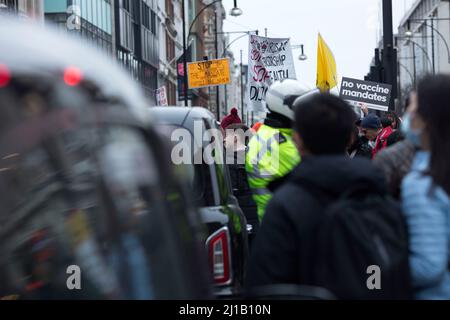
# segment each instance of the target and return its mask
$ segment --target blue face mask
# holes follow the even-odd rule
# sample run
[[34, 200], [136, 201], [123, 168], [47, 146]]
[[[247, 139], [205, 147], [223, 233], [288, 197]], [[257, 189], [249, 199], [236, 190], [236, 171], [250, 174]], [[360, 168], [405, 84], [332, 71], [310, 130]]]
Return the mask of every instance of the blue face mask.
[[415, 146], [419, 148], [421, 147], [421, 138], [422, 130], [413, 130], [411, 127], [411, 117], [410, 113], [406, 113], [401, 125], [401, 130], [407, 140], [409, 140]]

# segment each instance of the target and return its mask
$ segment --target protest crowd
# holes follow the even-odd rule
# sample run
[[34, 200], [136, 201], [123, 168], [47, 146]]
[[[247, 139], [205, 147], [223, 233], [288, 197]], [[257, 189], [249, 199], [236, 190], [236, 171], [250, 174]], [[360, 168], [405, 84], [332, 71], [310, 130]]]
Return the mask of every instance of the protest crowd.
[[[450, 144], [450, 78], [447, 74], [425, 77], [410, 94], [400, 118], [395, 112], [376, 112], [361, 104], [361, 113], [357, 112], [345, 101], [334, 95], [312, 91], [296, 80], [286, 80], [273, 84], [266, 93], [268, 115], [247, 145], [245, 165], [248, 180], [260, 223], [259, 231], [251, 248], [251, 257], [247, 271], [246, 290], [268, 286], [297, 285], [325, 288], [338, 298], [359, 299], [450, 299], [449, 241], [450, 237], [449, 217], [450, 213]], [[382, 290], [368, 290], [371, 265], [379, 268]], [[241, 120], [235, 118], [234, 129]], [[274, 153], [277, 166], [273, 166]]]
[[[0, 54], [0, 300], [32, 299], [193, 300], [222, 299], [419, 300], [450, 300], [450, 74], [425, 75], [411, 89], [406, 100], [391, 95], [393, 85], [343, 77], [339, 88], [335, 58], [319, 33], [316, 86], [297, 80], [289, 38], [270, 38], [249, 34], [249, 53], [246, 120], [242, 101], [240, 106], [226, 105], [226, 111], [216, 115], [206, 108], [188, 103], [188, 85], [183, 86], [185, 106], [150, 105], [138, 84], [122, 67], [83, 43], [52, 30], [38, 29], [35, 42], [23, 43], [35, 26], [13, 20], [0, 26], [0, 42], [6, 44]], [[198, 88], [228, 84], [225, 75], [213, 84], [211, 69], [216, 76], [229, 69], [226, 58], [219, 63], [205, 60], [193, 63]], [[249, 120], [248, 110], [263, 113], [264, 117]], [[189, 69], [182, 69], [186, 82]]]

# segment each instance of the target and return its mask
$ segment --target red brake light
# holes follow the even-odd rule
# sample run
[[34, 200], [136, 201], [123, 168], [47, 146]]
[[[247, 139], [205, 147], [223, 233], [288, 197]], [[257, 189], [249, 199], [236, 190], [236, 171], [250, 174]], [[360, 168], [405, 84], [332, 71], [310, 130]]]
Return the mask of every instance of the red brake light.
[[226, 227], [219, 230], [211, 236], [207, 241], [208, 256], [209, 258], [211, 270], [212, 270], [215, 283], [221, 285], [227, 284], [231, 279], [231, 272], [230, 267], [231, 263], [230, 259], [229, 238], [228, 230]]
[[75, 67], [67, 67], [64, 72], [64, 82], [69, 86], [76, 86], [82, 81], [83, 77], [81, 70]]
[[0, 88], [8, 85], [11, 79], [11, 74], [9, 70], [6, 65], [0, 64]]

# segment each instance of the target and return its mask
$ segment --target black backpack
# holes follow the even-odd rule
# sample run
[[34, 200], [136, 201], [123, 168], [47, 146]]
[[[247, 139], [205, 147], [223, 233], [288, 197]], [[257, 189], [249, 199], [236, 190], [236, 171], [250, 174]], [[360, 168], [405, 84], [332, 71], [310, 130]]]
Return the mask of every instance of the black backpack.
[[[320, 195], [316, 199], [326, 204], [323, 211], [323, 217], [318, 227], [315, 257], [314, 272], [315, 281], [319, 286], [329, 289], [338, 299], [392, 299], [401, 300], [412, 299], [412, 291], [409, 264], [409, 248], [406, 223], [399, 204], [389, 196], [375, 191], [369, 186], [359, 185], [346, 192], [336, 199], [319, 188], [312, 186], [316, 191], [314, 195]], [[378, 266], [381, 275], [380, 279], [381, 289], [373, 288], [377, 283], [375, 279]], [[307, 186], [306, 190], [311, 190], [311, 186]]]

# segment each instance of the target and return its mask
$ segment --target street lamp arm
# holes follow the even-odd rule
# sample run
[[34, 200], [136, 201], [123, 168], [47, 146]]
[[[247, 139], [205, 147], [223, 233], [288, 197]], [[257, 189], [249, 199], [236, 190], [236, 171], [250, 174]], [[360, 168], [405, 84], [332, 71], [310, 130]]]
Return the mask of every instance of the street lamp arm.
[[250, 34], [250, 32], [248, 32], [238, 37], [231, 42], [226, 46], [222, 55], [223, 56], [225, 56], [226, 52], [230, 47], [232, 44], [244, 37]]
[[217, 3], [223, 1], [221, 0], [216, 0], [211, 3], [205, 6], [201, 9], [193, 20], [190, 26], [187, 38], [189, 39], [192, 33], [192, 29], [195, 23], [200, 16], [204, 11], [212, 6]]
[[425, 21], [425, 25], [429, 27], [437, 33], [443, 41], [446, 47], [448, 55], [448, 61], [450, 64], [450, 49], [448, 43], [445, 38], [440, 31], [435, 28], [434, 26], [430, 25], [428, 25]]
[[257, 33], [259, 31], [257, 30], [252, 30], [250, 31], [238, 31], [222, 32], [217, 32], [217, 34], [243, 34], [243, 33], [247, 34], [251, 32], [253, 32]]
[[450, 18], [426, 18], [424, 19], [407, 19], [410, 21], [417, 22], [432, 21], [430, 20], [437, 21], [450, 21]]
[[433, 25], [430, 25], [426, 22], [435, 20], [439, 21], [440, 20], [450, 20], [450, 19], [443, 19], [435, 18], [437, 19], [432, 18], [434, 19], [412, 19], [408, 21], [417, 22], [423, 22], [425, 26], [429, 27], [438, 34], [443, 41], [446, 47], [448, 56], [448, 61], [450, 64], [450, 49], [448, 43], [445, 38], [440, 31], [436, 29]]
[[410, 40], [409, 41], [421, 49], [424, 53], [427, 58], [428, 61], [432, 69], [433, 64], [431, 59], [428, 53], [424, 47], [420, 45], [417, 42]]

